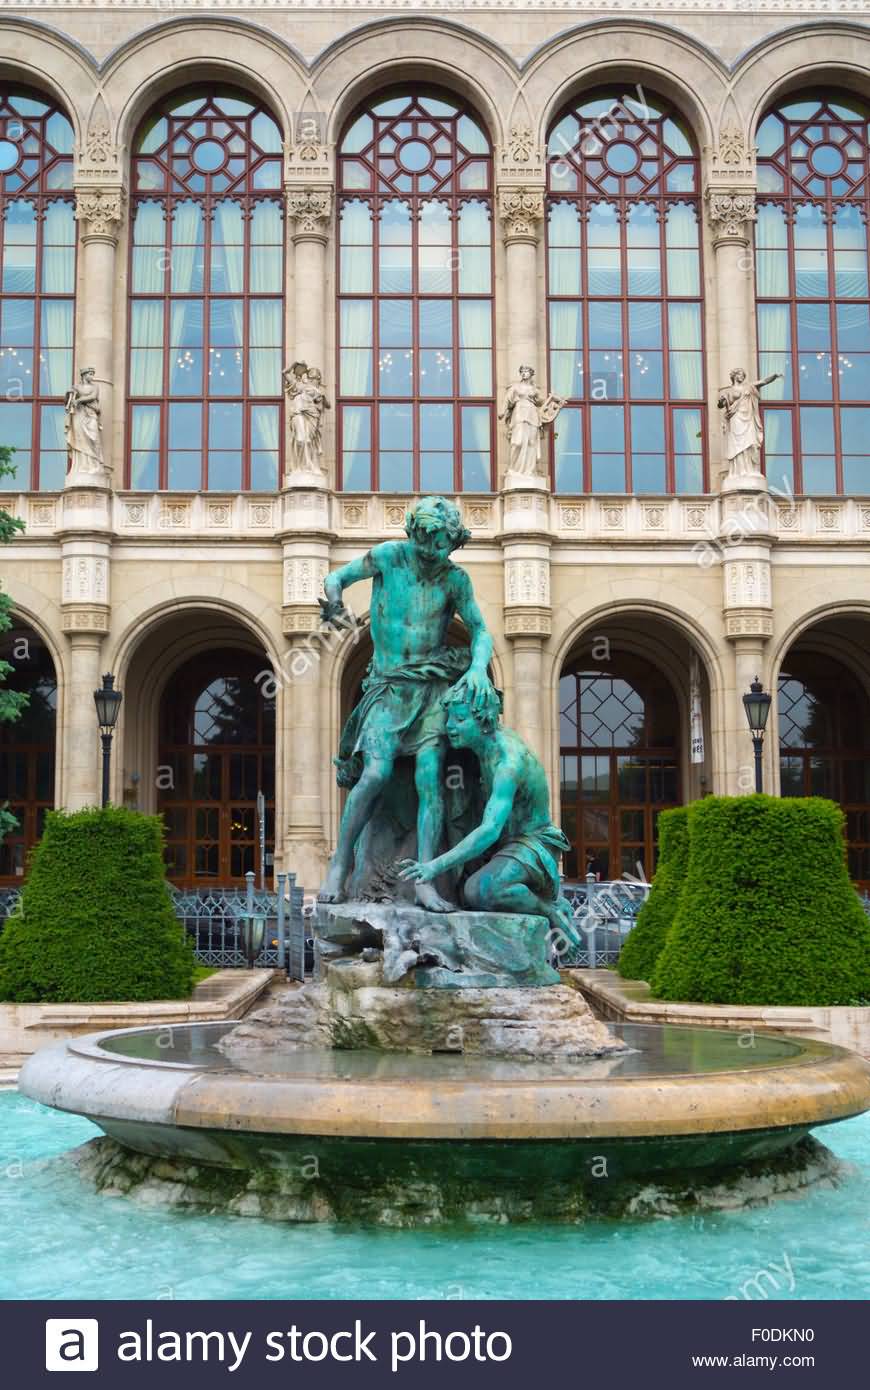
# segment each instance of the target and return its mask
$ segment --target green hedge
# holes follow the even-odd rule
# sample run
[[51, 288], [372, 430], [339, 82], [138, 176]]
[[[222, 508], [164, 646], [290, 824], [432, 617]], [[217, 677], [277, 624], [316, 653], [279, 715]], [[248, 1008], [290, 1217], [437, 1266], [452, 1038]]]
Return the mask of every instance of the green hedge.
[[163, 872], [161, 819], [112, 806], [73, 813], [49, 812], [43, 836], [33, 853], [19, 913], [8, 921], [0, 937], [0, 998], [16, 1002], [68, 1002], [143, 1001], [186, 997], [191, 993], [195, 959], [176, 918]]
[[618, 973], [625, 979], [650, 980], [676, 912], [685, 876], [688, 857], [688, 807], [677, 807], [660, 813], [658, 822], [659, 858], [649, 895], [638, 914], [637, 923], [628, 936], [618, 959]]
[[848, 878], [841, 808], [822, 798], [777, 798], [755, 795], [732, 798], [706, 798], [689, 806], [689, 859], [682, 897], [651, 982], [654, 993], [663, 999], [710, 1003], [801, 1006], [845, 1005], [870, 996], [870, 923]]

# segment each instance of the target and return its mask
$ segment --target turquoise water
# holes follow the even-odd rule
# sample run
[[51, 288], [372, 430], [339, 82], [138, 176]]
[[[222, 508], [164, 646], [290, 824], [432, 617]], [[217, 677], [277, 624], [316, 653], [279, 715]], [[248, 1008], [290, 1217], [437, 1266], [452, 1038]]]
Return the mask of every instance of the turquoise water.
[[538, 1298], [605, 1299], [722, 1298], [859, 1299], [870, 1297], [870, 1114], [824, 1129], [818, 1136], [854, 1167], [841, 1187], [745, 1212], [582, 1227], [490, 1227], [468, 1232], [354, 1231], [332, 1226], [291, 1227], [252, 1220], [167, 1212], [88, 1192], [66, 1166], [50, 1160], [99, 1133], [88, 1121], [43, 1108], [13, 1092], [0, 1093], [0, 1299], [159, 1299], [212, 1298], [463, 1299]]

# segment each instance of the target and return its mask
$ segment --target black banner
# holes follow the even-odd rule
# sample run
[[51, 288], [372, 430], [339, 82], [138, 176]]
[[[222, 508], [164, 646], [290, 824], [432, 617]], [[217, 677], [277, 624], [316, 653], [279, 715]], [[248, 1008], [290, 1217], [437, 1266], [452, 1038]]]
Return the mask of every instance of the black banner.
[[571, 1386], [594, 1378], [610, 1390], [634, 1390], [641, 1383], [677, 1388], [726, 1383], [756, 1384], [768, 1381], [831, 1386], [865, 1378], [865, 1305], [855, 1302], [454, 1302], [441, 1304], [417, 1302], [70, 1302], [1, 1303], [4, 1381], [26, 1389], [66, 1370], [79, 1371], [116, 1390], [184, 1384], [190, 1386], [278, 1387], [292, 1383], [328, 1387], [440, 1386], [515, 1387], [531, 1390], [564, 1376]]

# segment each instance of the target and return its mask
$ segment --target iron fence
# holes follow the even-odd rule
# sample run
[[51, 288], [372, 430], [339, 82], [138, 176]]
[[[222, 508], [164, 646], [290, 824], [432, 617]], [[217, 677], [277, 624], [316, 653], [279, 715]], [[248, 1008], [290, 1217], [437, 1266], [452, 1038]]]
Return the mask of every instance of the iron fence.
[[288, 883], [283, 886], [283, 914], [281, 909], [279, 892], [226, 889], [171, 890], [176, 914], [186, 933], [192, 938], [196, 957], [200, 964], [222, 968], [247, 966], [251, 961], [247, 948], [246, 931], [248, 921], [253, 918], [262, 934], [252, 962], [256, 968], [287, 968], [292, 978], [304, 979], [305, 942], [304, 889], [295, 885], [295, 875], [287, 875]]
[[591, 875], [583, 882], [564, 882], [561, 890], [572, 906], [574, 921], [580, 932], [582, 944], [559, 954], [559, 965], [568, 968], [595, 968], [616, 963], [626, 937], [635, 924], [638, 912], [648, 896], [651, 884], [632, 880], [596, 881]]

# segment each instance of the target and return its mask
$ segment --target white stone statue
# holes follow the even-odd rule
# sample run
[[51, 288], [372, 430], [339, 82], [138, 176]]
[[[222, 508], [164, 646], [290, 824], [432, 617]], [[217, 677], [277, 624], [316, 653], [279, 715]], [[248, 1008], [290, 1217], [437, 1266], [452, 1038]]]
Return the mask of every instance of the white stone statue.
[[519, 368], [517, 380], [512, 383], [506, 392], [503, 411], [498, 418], [504, 420], [510, 448], [509, 472], [506, 483], [521, 486], [524, 480], [537, 478], [539, 486], [541, 482], [542, 437], [545, 427], [553, 422], [564, 404], [564, 399], [539, 390], [534, 380], [535, 372], [531, 366], [524, 365]]
[[763, 441], [763, 431], [760, 412], [759, 389], [781, 378], [782, 373], [775, 373], [754, 383], [748, 381], [744, 368], [736, 368], [730, 372], [730, 386], [720, 388], [717, 406], [724, 411], [723, 432], [726, 437], [725, 453], [728, 461], [730, 478], [758, 477], [761, 473], [760, 452]]
[[309, 366], [304, 362], [296, 361], [283, 372], [284, 391], [288, 398], [290, 413], [289, 450], [289, 469], [290, 473], [324, 474], [322, 436], [323, 412], [331, 406], [323, 388], [321, 370]]
[[101, 483], [107, 480], [108, 474], [103, 455], [101, 412], [99, 388], [95, 381], [95, 368], [85, 367], [79, 371], [79, 383], [70, 387], [66, 396], [64, 434], [70, 457], [70, 464], [66, 479], [66, 486], [81, 483]]

